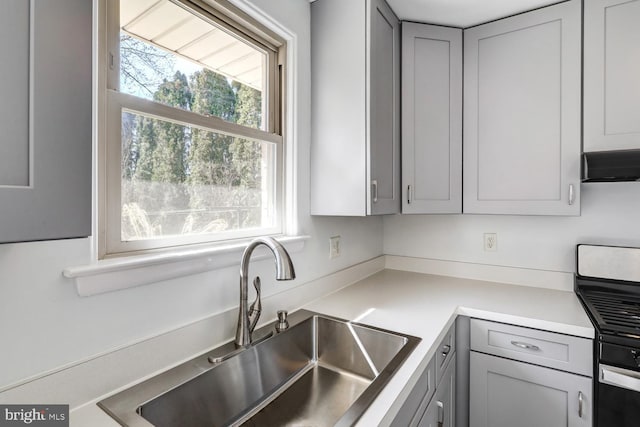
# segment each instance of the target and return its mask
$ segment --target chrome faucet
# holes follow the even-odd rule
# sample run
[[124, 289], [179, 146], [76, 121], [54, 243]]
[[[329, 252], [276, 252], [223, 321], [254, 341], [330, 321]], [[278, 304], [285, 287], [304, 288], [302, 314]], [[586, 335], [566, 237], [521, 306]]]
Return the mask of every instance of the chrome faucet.
[[254, 281], [254, 286], [257, 292], [256, 301], [248, 308], [248, 289], [249, 263], [252, 252], [258, 245], [264, 245], [268, 247], [275, 257], [276, 269], [276, 280], [290, 280], [295, 279], [295, 273], [293, 265], [289, 255], [283, 246], [271, 237], [260, 237], [251, 241], [243, 253], [240, 269], [240, 302], [237, 329], [235, 339], [236, 346], [241, 347], [247, 347], [251, 342], [251, 335], [258, 321], [261, 309], [260, 294], [260, 280], [258, 276]]

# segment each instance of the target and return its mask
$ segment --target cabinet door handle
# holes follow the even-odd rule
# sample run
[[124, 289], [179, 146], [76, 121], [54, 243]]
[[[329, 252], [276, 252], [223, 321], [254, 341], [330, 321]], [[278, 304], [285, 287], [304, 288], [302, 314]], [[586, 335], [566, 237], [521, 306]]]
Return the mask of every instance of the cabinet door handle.
[[539, 347], [535, 345], [517, 341], [511, 341], [511, 344], [519, 348], [535, 351], [540, 351]]
[[584, 402], [583, 393], [580, 391], [579, 390], [578, 397], [578, 404], [579, 402], [578, 409], [578, 414], [581, 419], [583, 415], [583, 400]]
[[378, 200], [378, 185], [377, 180], [372, 180], [371, 184], [372, 186], [373, 199], [373, 203], [376, 203]]
[[575, 200], [574, 185], [572, 184], [569, 185], [569, 189], [568, 204], [572, 206]]
[[451, 349], [451, 346], [449, 345], [444, 345], [442, 348], [442, 356], [445, 357], [447, 356]]
[[438, 427], [444, 427], [444, 406], [443, 402], [439, 401], [436, 402], [438, 409]]
[[412, 196], [411, 191], [413, 186], [409, 185], [407, 187], [407, 204], [411, 204]]

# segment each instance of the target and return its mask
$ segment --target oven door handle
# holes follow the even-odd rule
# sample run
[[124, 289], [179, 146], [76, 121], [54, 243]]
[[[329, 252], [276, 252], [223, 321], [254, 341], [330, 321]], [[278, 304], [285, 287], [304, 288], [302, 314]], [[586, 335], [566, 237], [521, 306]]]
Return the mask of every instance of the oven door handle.
[[637, 372], [607, 365], [600, 365], [600, 377], [599, 379], [600, 383], [608, 384], [613, 386], [620, 387], [634, 391], [640, 392], [640, 372]]

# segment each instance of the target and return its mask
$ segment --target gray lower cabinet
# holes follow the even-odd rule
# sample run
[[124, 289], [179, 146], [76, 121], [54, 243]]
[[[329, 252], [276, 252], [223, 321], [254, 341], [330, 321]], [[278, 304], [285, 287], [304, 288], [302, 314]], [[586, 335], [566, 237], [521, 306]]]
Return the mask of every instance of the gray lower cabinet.
[[318, 215], [358, 216], [400, 213], [400, 28], [398, 19], [384, 0], [316, 0], [311, 5], [311, 50], [312, 74], [311, 91], [312, 113], [311, 150], [311, 214]]
[[0, 44], [3, 55], [3, 65], [0, 69], [0, 79], [4, 82], [2, 99], [0, 105], [0, 242], [13, 242], [81, 237], [91, 235], [92, 143], [92, 2], [84, 0], [3, 0], [0, 6]]
[[420, 427], [454, 427], [456, 410], [455, 394], [456, 390], [455, 385], [456, 378], [455, 359], [448, 364], [448, 365], [431, 401], [417, 424]]
[[419, 426], [448, 427], [455, 427], [456, 395], [456, 328], [454, 324], [438, 344], [436, 353], [429, 361], [419, 377], [411, 392], [404, 402], [401, 408], [390, 425], [396, 427], [415, 427]]
[[640, 148], [640, 45], [640, 0], [589, 0], [584, 2], [584, 152]]
[[402, 214], [446, 213], [462, 213], [462, 29], [404, 22], [402, 26], [402, 186], [404, 194], [402, 198]]
[[434, 395], [436, 386], [435, 381], [435, 358], [432, 358], [422, 372], [416, 384], [409, 395], [404, 402], [401, 408], [391, 424], [392, 427], [400, 427], [415, 426], [421, 419], [429, 403]]
[[581, 94], [581, 0], [572, 0], [464, 30], [464, 93], [463, 204], [465, 213], [547, 215], [580, 215]]
[[592, 402], [591, 394], [592, 385], [591, 378], [472, 351], [470, 373], [470, 427], [587, 427], [592, 425], [592, 416], [591, 412]]
[[476, 319], [470, 319], [469, 427], [588, 427], [592, 425], [593, 353], [593, 340], [513, 325]]

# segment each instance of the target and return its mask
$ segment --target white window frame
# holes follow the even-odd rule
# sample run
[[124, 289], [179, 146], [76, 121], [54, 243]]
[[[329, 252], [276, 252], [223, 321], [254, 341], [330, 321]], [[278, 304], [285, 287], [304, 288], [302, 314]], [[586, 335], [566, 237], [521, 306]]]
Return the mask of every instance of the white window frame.
[[[267, 80], [265, 84], [265, 113], [262, 130], [231, 123], [216, 117], [205, 116], [119, 92], [119, 0], [101, 0], [102, 20], [99, 33], [98, 105], [98, 159], [97, 254], [99, 259], [125, 255], [171, 251], [181, 247], [215, 243], [226, 244], [243, 240], [260, 235], [282, 235], [285, 231], [285, 174], [284, 93], [286, 46], [285, 41], [234, 6], [226, 0], [169, 0], [188, 9], [202, 18], [225, 28], [266, 54]], [[270, 228], [245, 229], [226, 232], [128, 241], [121, 241], [121, 120], [123, 111], [129, 111], [187, 126], [195, 127], [218, 133], [275, 144], [274, 154], [275, 226]]]

